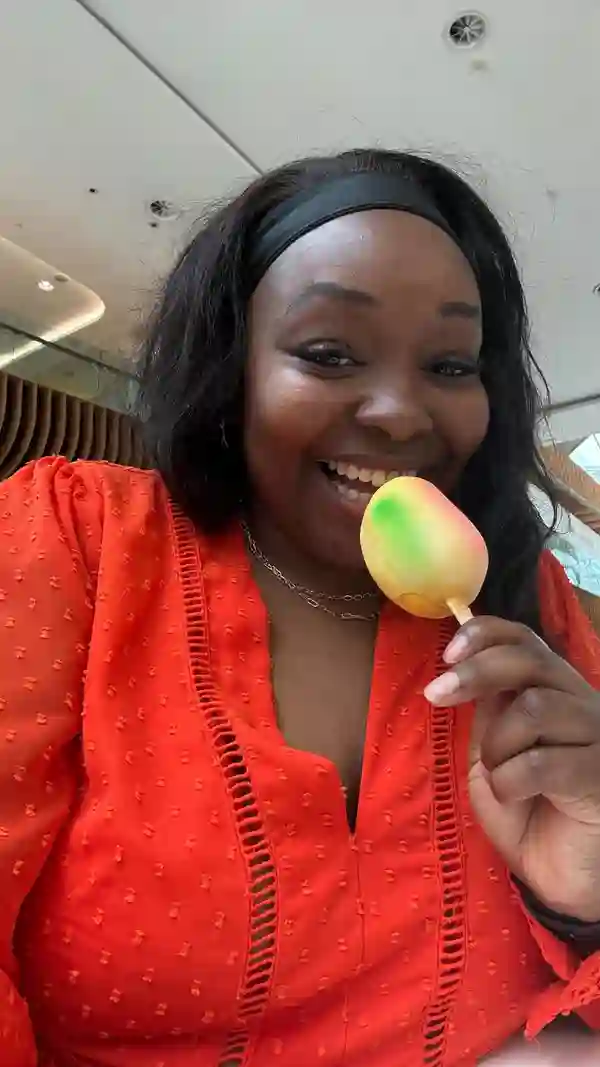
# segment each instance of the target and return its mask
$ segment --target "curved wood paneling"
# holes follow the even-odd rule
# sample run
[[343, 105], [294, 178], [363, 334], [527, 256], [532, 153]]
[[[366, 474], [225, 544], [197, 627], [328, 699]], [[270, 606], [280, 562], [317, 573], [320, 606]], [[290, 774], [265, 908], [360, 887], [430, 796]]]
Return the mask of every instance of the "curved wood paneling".
[[108, 461], [144, 467], [148, 465], [137, 423], [130, 417], [84, 401], [72, 396], [0, 372], [0, 480], [10, 476], [24, 463], [42, 456], [62, 454], [71, 459], [82, 458]]
[[11, 447], [5, 455], [3, 462], [3, 468], [6, 478], [18, 470], [25, 460], [30, 444], [35, 432], [37, 414], [38, 386], [34, 383], [28, 383], [34, 387], [23, 389], [19, 420], [16, 433]]
[[2, 425], [0, 427], [0, 472], [2, 472], [5, 461], [9, 457], [18, 434], [21, 422], [23, 401], [23, 388], [24, 384], [20, 379], [8, 378], [7, 383], [6, 409]]

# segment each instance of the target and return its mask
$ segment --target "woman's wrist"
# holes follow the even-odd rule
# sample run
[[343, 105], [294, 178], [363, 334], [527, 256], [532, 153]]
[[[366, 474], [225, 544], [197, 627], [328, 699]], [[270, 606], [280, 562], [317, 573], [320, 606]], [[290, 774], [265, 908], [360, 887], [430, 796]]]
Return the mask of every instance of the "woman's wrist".
[[532, 891], [515, 877], [514, 882], [520, 893], [528, 912], [545, 928], [561, 940], [593, 951], [600, 948], [600, 921], [588, 921], [551, 909], [538, 899]]

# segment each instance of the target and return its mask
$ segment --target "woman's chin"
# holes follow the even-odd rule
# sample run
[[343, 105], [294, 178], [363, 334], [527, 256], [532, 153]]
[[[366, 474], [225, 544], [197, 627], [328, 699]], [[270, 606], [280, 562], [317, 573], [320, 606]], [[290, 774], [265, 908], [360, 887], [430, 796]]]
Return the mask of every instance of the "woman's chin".
[[319, 469], [311, 487], [311, 492], [306, 494], [306, 503], [299, 518], [299, 527], [305, 531], [305, 549], [316, 561], [330, 568], [347, 572], [349, 578], [368, 575], [360, 546], [360, 529], [365, 510], [375, 490], [372, 486], [364, 491], [349, 489], [328, 477]]

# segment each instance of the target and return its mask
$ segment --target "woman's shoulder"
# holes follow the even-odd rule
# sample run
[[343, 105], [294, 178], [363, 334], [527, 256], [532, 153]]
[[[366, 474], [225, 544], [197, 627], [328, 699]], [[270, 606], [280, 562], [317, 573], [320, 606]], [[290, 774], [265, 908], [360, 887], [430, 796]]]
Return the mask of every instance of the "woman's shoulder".
[[145, 470], [99, 461], [70, 460], [59, 456], [41, 458], [25, 465], [11, 477], [0, 484], [0, 501], [11, 506], [13, 513], [21, 505], [24, 510], [33, 509], [37, 503], [46, 509], [48, 518], [52, 503], [58, 504], [64, 497], [69, 497], [73, 507], [98, 504], [102, 497], [135, 505], [147, 501], [156, 506], [156, 500], [166, 499], [166, 491], [160, 475], [155, 470]]
[[600, 688], [600, 640], [582, 607], [579, 598], [562, 565], [549, 550], [541, 555], [539, 570], [539, 589], [542, 624], [547, 640], [596, 688]]
[[539, 567], [539, 580], [538, 584], [543, 625], [553, 631], [565, 629], [570, 622], [584, 618], [575, 589], [572, 585], [563, 566], [550, 550], [544, 550], [540, 558]]
[[48, 564], [63, 555], [61, 546], [66, 546], [74, 559], [94, 572], [107, 529], [118, 537], [120, 532], [135, 531], [146, 533], [154, 527], [164, 528], [168, 520], [169, 510], [168, 493], [158, 472], [91, 461], [70, 461], [61, 457], [46, 457], [26, 465], [10, 478], [0, 483], [0, 533], [16, 545], [38, 546]]

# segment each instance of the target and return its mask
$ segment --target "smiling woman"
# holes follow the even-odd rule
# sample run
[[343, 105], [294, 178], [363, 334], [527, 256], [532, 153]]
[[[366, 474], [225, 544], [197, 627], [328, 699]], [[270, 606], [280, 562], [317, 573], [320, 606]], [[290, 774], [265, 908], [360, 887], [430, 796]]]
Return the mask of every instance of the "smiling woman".
[[[258, 285], [253, 299], [246, 401], [246, 457], [255, 492], [255, 527], [261, 526], [261, 515], [274, 516], [279, 530], [306, 555], [310, 554], [319, 573], [313, 577], [323, 589], [335, 578], [340, 588], [353, 587], [356, 570], [362, 565], [356, 529], [371, 494], [348, 484], [348, 470], [391, 473], [415, 471], [452, 490], [461, 471], [485, 436], [489, 406], [478, 368], [481, 343], [480, 297], [469, 262], [446, 233], [426, 219], [398, 211], [374, 210], [330, 219], [286, 249]], [[322, 475], [330, 463], [346, 465], [343, 480]], [[270, 530], [260, 528], [261, 543], [276, 552]], [[280, 460], [275, 467], [271, 461], [275, 450]]]
[[[520, 619], [540, 629], [535, 572], [544, 537], [527, 493], [528, 477], [554, 496], [535, 444], [535, 419], [539, 407], [528, 343], [528, 322], [518, 271], [503, 232], [488, 208], [461, 179], [437, 163], [406, 154], [365, 151], [289, 165], [258, 183], [209, 222], [184, 254], [168, 282], [146, 345], [148, 438], [172, 494], [207, 529], [218, 529], [255, 495], [246, 447], [249, 435], [248, 405], [254, 395], [255, 373], [267, 374], [268, 386], [289, 381], [290, 413], [318, 391], [326, 407], [346, 396], [349, 411], [360, 381], [379, 384], [362, 409], [393, 422], [399, 394], [407, 446], [390, 445], [387, 427], [362, 428], [359, 442], [351, 441], [348, 461], [335, 440], [335, 452], [317, 452], [311, 460], [350, 462], [358, 452], [366, 469], [416, 469], [445, 485], [456, 481], [456, 472], [446, 467], [446, 433], [412, 432], [411, 422], [430, 418], [415, 392], [417, 364], [412, 364], [413, 381], [407, 390], [408, 354], [419, 359], [421, 385], [435, 383], [462, 434], [484, 437], [466, 464], [453, 494], [484, 535], [493, 561], [482, 602], [488, 611]], [[492, 406], [488, 430], [463, 407], [467, 395]], [[311, 375], [312, 395], [299, 387]], [[329, 566], [317, 578], [330, 585]], [[311, 520], [299, 498], [304, 523]], [[178, 350], [176, 366], [168, 354]]]
[[[100, 1067], [276, 1067], [396, 1067], [470, 1067], [525, 1027], [531, 1037], [557, 1016], [571, 1012], [600, 1027], [600, 793], [597, 771], [600, 748], [599, 648], [559, 567], [544, 550], [546, 532], [528, 495], [531, 480], [553, 495], [534, 437], [538, 404], [522, 288], [509, 245], [489, 209], [459, 177], [429, 160], [394, 152], [358, 151], [295, 163], [265, 176], [207, 221], [166, 280], [146, 342], [143, 415], [156, 472], [53, 460], [29, 465], [0, 491], [0, 882], [0, 1021], [3, 1067], [92, 1062]], [[396, 474], [418, 474], [459, 504], [486, 539], [491, 564], [474, 619], [457, 633], [454, 623], [413, 617], [383, 599], [364, 566], [359, 537], [362, 518], [375, 489]]]

